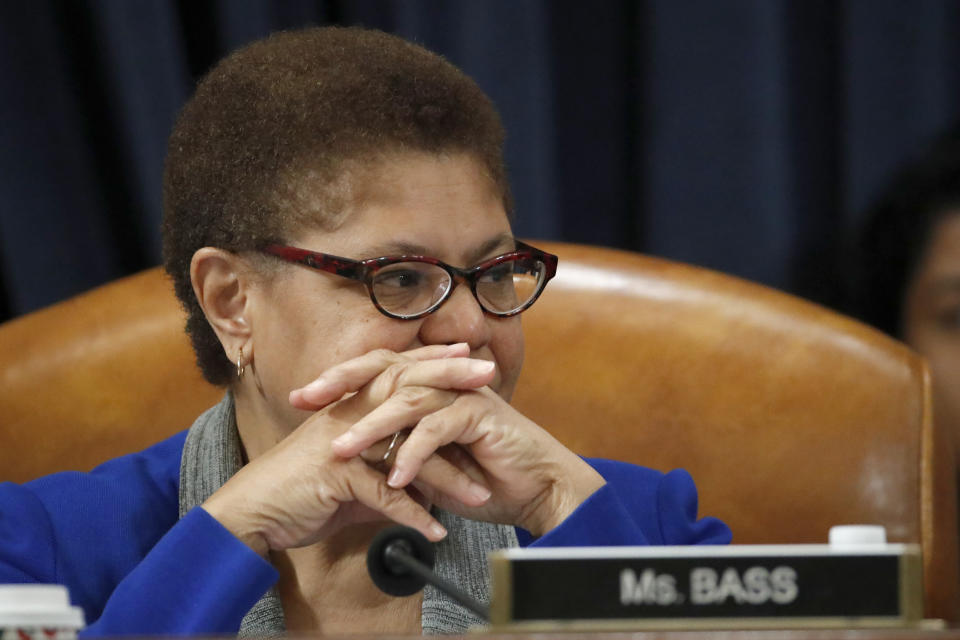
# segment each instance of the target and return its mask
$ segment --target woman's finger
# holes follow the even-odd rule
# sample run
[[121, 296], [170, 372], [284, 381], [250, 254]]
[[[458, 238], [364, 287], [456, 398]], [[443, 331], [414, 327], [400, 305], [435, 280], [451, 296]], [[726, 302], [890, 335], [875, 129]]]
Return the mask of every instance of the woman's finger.
[[[490, 383], [495, 375], [495, 364], [489, 361], [466, 358], [451, 358], [441, 360], [407, 363], [391, 366], [364, 388], [355, 398], [375, 408], [356, 422], [343, 434], [332, 442], [335, 453], [343, 458], [357, 455], [378, 441], [401, 429], [416, 423], [426, 415], [454, 401], [457, 396], [442, 391], [468, 391], [481, 388]], [[440, 394], [433, 397], [432, 392]]]
[[423, 386], [404, 386], [354, 424], [345, 432], [330, 442], [333, 452], [340, 457], [347, 458], [359, 455], [379, 441], [397, 432], [417, 423], [426, 416], [454, 402], [458, 392]]
[[[387, 457], [389, 453], [390, 463], [395, 456], [397, 449], [399, 448], [400, 440], [407, 436], [401, 432], [397, 432], [393, 435], [383, 439], [375, 443], [361, 452], [358, 456], [369, 464], [376, 468], [383, 463], [387, 462]], [[401, 438], [394, 441], [395, 436], [401, 435]]]
[[412, 527], [434, 542], [441, 540], [447, 535], [446, 529], [421, 505], [408, 495], [406, 491], [389, 487], [383, 481], [382, 475], [361, 461], [356, 460], [356, 472], [342, 475], [346, 493], [354, 497], [356, 501], [384, 515], [397, 523]]
[[469, 355], [469, 347], [465, 342], [451, 345], [431, 345], [399, 353], [384, 349], [375, 350], [340, 364], [327, 370], [319, 377], [303, 387], [289, 392], [289, 402], [296, 408], [316, 411], [337, 400], [347, 393], [357, 391], [390, 366], [403, 362], [429, 360], [456, 357], [463, 357]]
[[491, 496], [491, 492], [489, 488], [473, 479], [467, 472], [443, 457], [435, 453], [427, 458], [422, 464], [416, 477], [416, 487], [428, 495], [441, 493], [465, 505], [474, 507], [483, 505]]
[[[444, 450], [435, 452], [424, 461], [417, 475], [417, 488], [422, 490], [427, 488], [433, 494], [439, 492], [468, 506], [480, 506], [490, 497], [491, 492], [481, 481], [483, 477], [482, 470], [470, 456], [459, 447], [449, 447]], [[374, 468], [388, 474], [395, 459], [397, 452], [409, 434], [398, 431], [392, 436], [376, 443], [362, 452], [359, 457]]]
[[404, 443], [398, 448], [387, 483], [393, 488], [402, 488], [419, 476], [427, 460], [440, 448], [452, 443], [468, 444], [480, 437], [475, 433], [476, 417], [465, 405], [470, 403], [456, 402], [427, 415], [417, 423]]
[[490, 383], [495, 376], [495, 364], [491, 361], [469, 358], [448, 358], [418, 362], [405, 362], [390, 366], [361, 390], [363, 400], [374, 406], [381, 404], [405, 387], [419, 387], [452, 390], [468, 390], [480, 388]]

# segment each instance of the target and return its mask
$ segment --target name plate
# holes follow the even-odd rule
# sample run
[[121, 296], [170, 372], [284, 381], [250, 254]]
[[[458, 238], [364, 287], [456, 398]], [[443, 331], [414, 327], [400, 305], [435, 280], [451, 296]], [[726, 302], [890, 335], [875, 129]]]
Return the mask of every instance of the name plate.
[[915, 626], [922, 620], [921, 558], [918, 544], [875, 544], [854, 546], [806, 545], [755, 545], [691, 547], [622, 547], [514, 549], [491, 553], [493, 584], [491, 620], [494, 630], [520, 626], [526, 629], [566, 627], [580, 629], [618, 630], [656, 628]]

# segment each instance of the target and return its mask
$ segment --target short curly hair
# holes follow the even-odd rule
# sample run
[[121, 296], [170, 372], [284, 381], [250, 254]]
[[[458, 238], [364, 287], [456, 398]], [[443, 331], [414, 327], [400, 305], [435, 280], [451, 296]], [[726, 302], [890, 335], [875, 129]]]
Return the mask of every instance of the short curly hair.
[[211, 384], [228, 385], [233, 369], [194, 295], [189, 272], [193, 253], [209, 245], [233, 252], [251, 251], [307, 228], [332, 228], [344, 203], [343, 181], [377, 160], [402, 152], [467, 153], [476, 158], [501, 196], [508, 215], [512, 208], [503, 155], [504, 132], [496, 108], [474, 81], [438, 55], [389, 34], [352, 27], [325, 27], [278, 33], [232, 53], [209, 72], [181, 112], [169, 140], [163, 183], [164, 213], [162, 227], [164, 266], [188, 315], [186, 326], [202, 373]]

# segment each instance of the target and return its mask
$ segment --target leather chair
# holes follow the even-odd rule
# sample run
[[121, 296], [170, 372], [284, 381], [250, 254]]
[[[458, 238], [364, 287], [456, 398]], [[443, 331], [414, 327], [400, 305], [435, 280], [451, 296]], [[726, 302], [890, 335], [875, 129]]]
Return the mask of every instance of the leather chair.
[[[558, 274], [536, 305], [523, 316], [528, 356], [514, 404], [580, 454], [629, 460], [659, 469], [687, 468], [698, 483], [701, 513], [718, 516], [731, 525], [736, 543], [825, 543], [832, 524], [882, 523], [890, 540], [922, 545], [926, 616], [958, 620], [957, 509], [953, 451], [931, 417], [930, 378], [923, 360], [904, 346], [863, 325], [805, 301], [722, 274], [641, 255], [583, 246], [536, 242], [561, 257]], [[186, 427], [222, 394], [201, 379], [182, 328], [183, 316], [161, 271], [152, 269], [0, 326], [0, 479], [20, 481], [61, 469], [86, 469], [107, 458], [135, 450]]]

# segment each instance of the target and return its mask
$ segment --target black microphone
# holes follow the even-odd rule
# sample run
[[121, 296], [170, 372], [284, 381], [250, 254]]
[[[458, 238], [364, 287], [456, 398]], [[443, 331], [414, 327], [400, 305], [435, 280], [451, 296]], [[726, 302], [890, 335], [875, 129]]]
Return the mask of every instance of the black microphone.
[[438, 575], [433, 571], [434, 559], [434, 549], [432, 544], [417, 530], [404, 526], [395, 526], [383, 530], [376, 535], [368, 549], [367, 560], [368, 572], [375, 585], [387, 594], [395, 596], [407, 596], [415, 593], [429, 583], [451, 597], [486, 621], [490, 620], [487, 608], [472, 597]]

